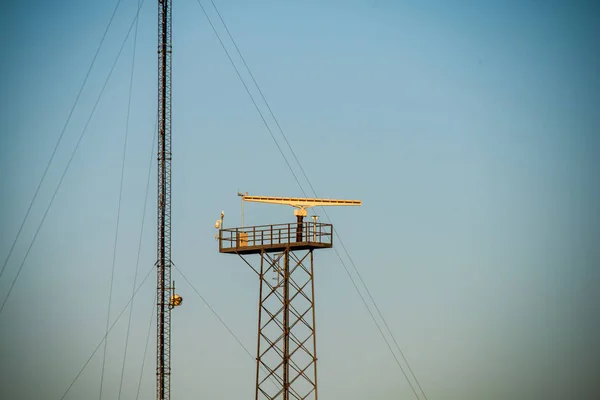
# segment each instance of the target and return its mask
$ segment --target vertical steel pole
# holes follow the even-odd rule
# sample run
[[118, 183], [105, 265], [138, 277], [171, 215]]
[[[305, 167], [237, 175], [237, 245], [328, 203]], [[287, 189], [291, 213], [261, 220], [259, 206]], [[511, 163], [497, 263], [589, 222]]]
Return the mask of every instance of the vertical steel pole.
[[[297, 219], [296, 236], [296, 242], [302, 242], [303, 240], [303, 216], [299, 215], [297, 215]], [[291, 243], [291, 239], [290, 237], [290, 241]]]
[[260, 266], [259, 283], [259, 299], [258, 322], [257, 349], [256, 366], [256, 384], [255, 399], [259, 400], [260, 372], [259, 374], [260, 369], [261, 345], [262, 329], [262, 320], [263, 296], [264, 274], [264, 258], [267, 253], [261, 252]]
[[289, 259], [289, 247], [285, 249], [284, 258], [284, 271], [283, 292], [284, 290], [283, 299], [284, 302], [283, 307], [283, 327], [284, 331], [283, 346], [283, 400], [289, 400], [289, 386], [290, 382], [289, 371], [289, 355], [290, 347], [289, 338], [290, 332], [289, 309], [290, 303], [289, 282], [290, 278]]
[[310, 270], [311, 274], [310, 278], [311, 282], [311, 291], [312, 293], [311, 298], [312, 306], [311, 304], [312, 312], [312, 325], [313, 335], [312, 333], [313, 341], [313, 352], [314, 380], [314, 386], [315, 400], [318, 400], [317, 372], [317, 358], [316, 335], [316, 327], [315, 304], [315, 299], [314, 276], [314, 267], [313, 250], [310, 250]]

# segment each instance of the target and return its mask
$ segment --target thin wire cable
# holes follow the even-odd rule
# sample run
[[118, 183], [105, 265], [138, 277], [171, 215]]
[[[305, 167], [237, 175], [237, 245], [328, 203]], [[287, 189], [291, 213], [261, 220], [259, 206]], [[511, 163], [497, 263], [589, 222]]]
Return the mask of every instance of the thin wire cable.
[[[420, 390], [426, 400], [428, 399], [421, 385], [404, 354], [396, 340], [393, 334], [382, 313], [370, 292], [359, 271], [340, 237], [335, 228], [333, 228], [334, 232], [337, 237], [353, 267], [356, 272], [359, 279], [364, 287], [367, 294], [374, 306], [379, 316], [383, 322], [387, 331], [392, 339], [398, 350], [401, 356], [408, 368], [412, 376]], [[325, 210], [323, 209], [328, 220], [330, 220]]]
[[22, 222], [18, 230], [17, 234], [5, 259], [1, 270], [0, 271], [0, 279], [3, 274], [24, 226], [43, 183], [60, 144], [65, 133], [73, 113], [79, 101], [80, 97], [89, 77], [101, 48], [121, 2], [121, 0], [118, 0], [105, 30], [86, 74], [83, 82], [77, 94], [73, 105], [70, 110], [65, 123], [59, 136], [58, 140], [55, 145], [53, 151], [35, 191]]
[[[250, 69], [246, 61], [222, 16], [213, 0], [210, 1], [214, 9], [227, 33], [248, 73], [252, 80], [275, 123], [278, 128], [295, 160], [314, 195], [318, 197], [317, 193], [307, 175], [274, 113]], [[342, 240], [339, 234], [334, 227], [334, 232], [348, 258], [357, 274], [362, 285], [365, 289], [379, 316], [383, 322], [386, 329], [393, 341], [425, 399], [428, 399], [422, 387], [387, 323], [381, 311], [377, 305], [372, 295]], [[336, 252], [353, 285], [363, 301], [373, 320], [387, 345], [416, 396], [419, 398], [411, 383], [403, 369], [382, 330], [355, 282], [345, 265], [341, 256], [336, 249]], [[296, 177], [295, 173], [291, 171], [302, 192], [307, 195]], [[321, 208], [331, 224], [331, 220], [323, 206]], [[206, 18], [210, 20], [206, 12], [204, 12]], [[217, 36], [219, 36], [213, 26], [213, 30]], [[220, 37], [219, 41], [224, 48]], [[238, 76], [241, 80], [241, 76], [238, 71]], [[286, 162], [288, 166], [291, 170], [290, 164]], [[233, 65], [232, 59], [228, 56]], [[198, 0], [200, 6], [204, 9]], [[281, 150], [278, 144], [278, 148]]]
[[[269, 112], [285, 141], [293, 157], [300, 169], [302, 174], [306, 180], [315, 197], [319, 197], [290, 143], [273, 111], [265, 97], [238, 46], [222, 16], [213, 0], [210, 1], [214, 9], [227, 33], [247, 71], [259, 93]], [[335, 234], [358, 276], [361, 283], [365, 289], [379, 316], [383, 322], [388, 333], [394, 342], [402, 358], [408, 367], [412, 376], [416, 382], [424, 397], [427, 398], [418, 380], [399, 345], [397, 342], [379, 308], [348, 251], [339, 234], [334, 227], [334, 234]], [[331, 220], [324, 207], [320, 207], [325, 214], [327, 219], [331, 224]]]
[[245, 346], [233, 332], [214, 309], [206, 300], [189, 280], [177, 266], [174, 263], [173, 265], [177, 271], [200, 298], [202, 301], [209, 309], [218, 320], [221, 324], [238, 343], [250, 357], [254, 359], [254, 357]]
[[385, 342], [393, 357], [414, 394], [417, 400], [421, 399], [420, 398], [415, 389], [411, 381], [408, 377], [406, 373], [385, 335], [364, 297], [360, 291], [356, 283], [338, 251], [334, 246], [334, 250], [341, 262], [344, 269], [351, 281], [356, 291], [359, 295], [368, 312], [375, 324], [379, 332], [384, 339]]
[[259, 114], [263, 123], [267, 129], [276, 145], [286, 164], [290, 170], [295, 180], [305, 195], [306, 196], [298, 178], [292, 168], [288, 160], [276, 139], [261, 110], [260, 109], [252, 94], [241, 75], [216, 29], [213, 24], [200, 0], [197, 0], [197, 4], [198, 3], [217, 38], [220, 44], [227, 56], [237, 75], [245, 89], [251, 100], [255, 108]]
[[[222, 16], [213, 0], [210, 1], [223, 26], [228, 36], [235, 48], [237, 53], [238, 54], [252, 81], [257, 89], [271, 116], [283, 137], [295, 160], [308, 183], [311, 188], [313, 188], [306, 174], [285, 134], [278, 120], [275, 116], [266, 98], [256, 80], [239, 48]], [[304, 193], [304, 190], [301, 186], [301, 189]]]
[[115, 326], [121, 317], [127, 309], [129, 305], [133, 300], [154, 269], [154, 265], [148, 272], [143, 280], [127, 303], [123, 308], [113, 323], [110, 327], [108, 331], [101, 340], [91, 354], [79, 371], [61, 398], [63, 400], [71, 389], [84, 370], [98, 350], [107, 337], [110, 332]]
[[[120, 220], [124, 175], [126, 156], [128, 130], [128, 126], [127, 126], [125, 131], [125, 135], [123, 148], [122, 165], [118, 201], [116, 224], [113, 251], [112, 269], [111, 270], [109, 290], [106, 325], [106, 331], [108, 330], [110, 318], [110, 312], [111, 306], [116, 262], [116, 258]], [[102, 393], [106, 356], [108, 340], [104, 341], [103, 359], [101, 371], [101, 377], [99, 395], [100, 400], [102, 397]], [[128, 124], [129, 118], [129, 109], [128, 112], [126, 126]]]
[[[179, 273], [192, 289], [200, 298], [202, 301], [219, 321], [221, 324], [237, 342], [249, 356], [252, 360], [256, 361], [256, 359], [234, 333], [214, 309], [206, 300], [200, 293], [197, 289], [178, 267], [173, 263], [173, 265], [178, 273]], [[277, 386], [277, 383], [271, 375], [270, 380], [273, 384]], [[261, 368], [263, 371], [267, 371], [262, 365]]]
[[[154, 148], [157, 130], [157, 122], [154, 129], [154, 132], [148, 173], [147, 178], [147, 182], [145, 194], [145, 199], [143, 208], [142, 219], [142, 224], [140, 232], [140, 237], [138, 245], [138, 251], [136, 260], [136, 264], [133, 289], [136, 284], [138, 274], [140, 257], [141, 253], [142, 239], [143, 232], [145, 224], [145, 218], [147, 207], [147, 202], [149, 191], [151, 172], [154, 157], [153, 157], [155, 146]], [[126, 336], [125, 347], [125, 352], [123, 360], [123, 365], [121, 373], [121, 382], [119, 392], [119, 397], [121, 392], [121, 387], [124, 375], [124, 370], [127, 352], [128, 340], [129, 340], [133, 306], [135, 302], [131, 302], [128, 325]], [[139, 396], [139, 390], [138, 393]]]
[[[0, 308], [0, 314], [1, 314], [8, 299], [16, 283], [31, 250], [58, 192], [67, 173], [84, 136], [97, 107], [115, 67], [133, 27], [136, 19], [138, 18], [141, 5], [137, 12], [135, 18], [130, 27], [119, 51], [112, 65], [109, 73], [98, 96], [87, 121], [80, 135], [56, 188], [41, 220], [30, 244], [11, 284], [8, 292]], [[141, 0], [143, 5], [145, 0]]]
[[[210, 0], [213, 6], [237, 51], [241, 59], [270, 113], [301, 171], [309, 186], [317, 198], [316, 192], [284, 132], [267, 101], [264, 95], [246, 62], [213, 0]], [[306, 197], [305, 191], [273, 134], [249, 89], [215, 28], [201, 2], [197, 0], [202, 10], [234, 69], [260, 115], [279, 151], [282, 155], [295, 180], [303, 193]], [[392, 348], [375, 317], [346, 266], [340, 254], [336, 249], [336, 253], [342, 264], [352, 283], [372, 318], [381, 335], [417, 399], [419, 399], [418, 395]], [[419, 384], [413, 371], [397, 343], [386, 322], [384, 321], [385, 326], [392, 337], [411, 373], [422, 392], [424, 394], [420, 384]], [[343, 247], [347, 255], [356, 270], [356, 267], [344, 245]], [[376, 307], [383, 321], [384, 319], [378, 307]], [[338, 233], [335, 233], [342, 244], [342, 241]], [[366, 286], [361, 276], [362, 285]], [[374, 301], [369, 291], [370, 298]]]
[[[142, 358], [142, 364], [138, 384], [136, 396], [136, 400], [138, 400], [140, 392], [142, 379], [144, 368], [147, 352], [152, 327], [154, 318], [154, 313], [155, 307], [152, 307], [151, 318], [150, 316], [150, 321], [147, 333], [146, 340], [143, 357]], [[153, 304], [156, 304], [157, 293], [155, 291]]]
[[[133, 41], [132, 59], [128, 100], [126, 126], [125, 142], [123, 156], [123, 163], [121, 179], [121, 187], [120, 191], [122, 191], [124, 167], [125, 167], [125, 151], [129, 127], [132, 94], [135, 66], [135, 60], [136, 54], [139, 18], [136, 20]], [[152, 155], [154, 148], [154, 138], [153, 136], [149, 169], [147, 183], [144, 200], [144, 204], [142, 216], [142, 220], [134, 278], [133, 282], [132, 293], [136, 286], [139, 267], [140, 254], [145, 218], [152, 162]], [[133, 301], [129, 309], [129, 313], [125, 344], [118, 395], [118, 399], [120, 400], [121, 396], [126, 361], [128, 348], [128, 342], [130, 331], [131, 321], [133, 306]], [[116, 246], [117, 242], [115, 239], [115, 253], [116, 255]], [[141, 1], [138, 0], [138, 8]], [[118, 232], [118, 221], [117, 223], [117, 234]], [[119, 210], [120, 208], [120, 199], [119, 201]], [[109, 305], [109, 314], [110, 312], [110, 303]], [[103, 370], [104, 368], [104, 360], [103, 362]], [[154, 132], [157, 132], [155, 127]], [[105, 347], [107, 342], [105, 340]], [[114, 272], [114, 263], [113, 270]]]
[[[106, 330], [108, 330], [110, 318], [114, 280], [118, 242], [123, 189], [128, 138], [131, 109], [131, 102], [133, 82], [133, 77], [135, 66], [135, 51], [137, 44], [137, 34], [139, 22], [139, 18], [135, 18], [135, 32], [133, 38], [133, 53], [128, 96], [128, 101], [123, 145], [121, 169], [119, 189], [117, 213], [113, 251], [112, 267], [111, 271], [108, 301], [106, 325]], [[102, 399], [103, 384], [108, 340], [107, 338], [104, 342], [103, 358], [101, 372], [101, 376], [99, 394], [99, 399]], [[119, 389], [119, 400], [120, 398], [122, 383], [122, 378], [124, 370], [125, 362], [123, 362], [121, 379]], [[127, 340], [124, 354], [126, 358], [127, 349]], [[138, 2], [138, 8], [140, 3]]]

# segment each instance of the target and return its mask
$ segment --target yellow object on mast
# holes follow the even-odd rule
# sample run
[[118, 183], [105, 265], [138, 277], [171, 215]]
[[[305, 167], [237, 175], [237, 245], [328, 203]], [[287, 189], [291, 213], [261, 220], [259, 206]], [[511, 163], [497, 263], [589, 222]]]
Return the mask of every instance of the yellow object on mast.
[[246, 194], [241, 196], [243, 201], [287, 205], [297, 208], [294, 214], [301, 217], [307, 216], [306, 209], [311, 207], [326, 206], [358, 206], [362, 205], [362, 200], [348, 200], [332, 199], [310, 198], [283, 197], [263, 196], [251, 196]]
[[306, 208], [322, 206], [358, 206], [362, 205], [362, 200], [356, 200], [325, 199], [317, 198], [308, 198], [286, 197], [260, 196], [251, 196], [247, 194], [241, 194], [242, 200], [242, 206], [244, 201], [253, 202], [272, 204], [278, 204], [291, 206], [295, 208], [294, 214], [297, 218], [296, 241], [302, 241], [303, 219], [307, 214]]

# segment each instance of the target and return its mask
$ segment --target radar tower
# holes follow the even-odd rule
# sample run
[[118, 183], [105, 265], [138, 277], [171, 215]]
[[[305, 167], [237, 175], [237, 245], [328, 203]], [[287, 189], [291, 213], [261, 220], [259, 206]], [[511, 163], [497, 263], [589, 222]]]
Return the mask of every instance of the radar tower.
[[[295, 208], [294, 214], [297, 218], [295, 223], [243, 227], [223, 229], [223, 212], [214, 226], [218, 228], [219, 253], [236, 254], [252, 268], [259, 278], [258, 329], [255, 400], [318, 399], [316, 337], [314, 297], [314, 265], [313, 250], [332, 247], [333, 228], [331, 224], [318, 223], [315, 216], [312, 222], [303, 222], [308, 208], [318, 206], [361, 206], [361, 200], [344, 200], [309, 198], [254, 196], [238, 193], [242, 198], [242, 206], [244, 201], [287, 205]], [[259, 255], [258, 261], [252, 255]]]

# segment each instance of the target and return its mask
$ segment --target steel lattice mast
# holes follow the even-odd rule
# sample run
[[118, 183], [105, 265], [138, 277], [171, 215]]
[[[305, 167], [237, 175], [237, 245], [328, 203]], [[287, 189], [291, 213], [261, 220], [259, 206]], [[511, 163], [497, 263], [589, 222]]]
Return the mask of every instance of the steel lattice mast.
[[170, 344], [171, 326], [170, 322], [171, 312], [171, 187], [171, 0], [158, 0], [158, 7], [158, 150], [158, 190], [157, 209], [158, 213], [157, 224], [157, 365], [156, 375], [157, 383], [156, 400], [170, 400]]

